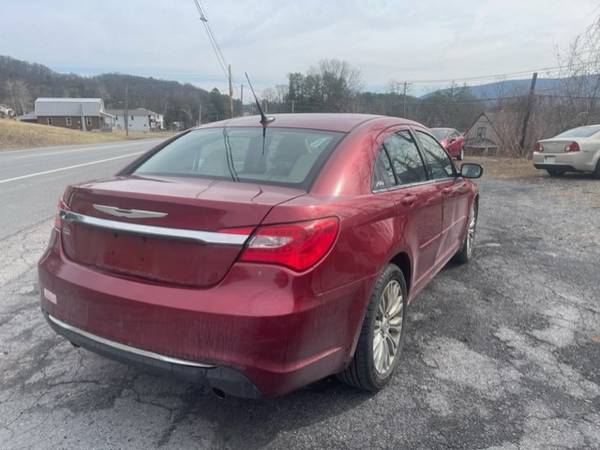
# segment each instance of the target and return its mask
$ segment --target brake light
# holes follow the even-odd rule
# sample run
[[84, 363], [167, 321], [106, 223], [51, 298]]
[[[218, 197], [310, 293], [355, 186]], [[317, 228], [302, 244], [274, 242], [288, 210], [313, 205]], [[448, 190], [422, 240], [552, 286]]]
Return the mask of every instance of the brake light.
[[537, 152], [541, 152], [540, 153], [544, 151], [543, 145], [539, 142], [536, 142], [534, 150]]
[[[239, 260], [244, 262], [265, 263], [282, 265], [297, 271], [303, 271], [314, 265], [324, 257], [331, 248], [336, 238], [339, 228], [339, 222], [337, 218], [330, 217], [310, 221], [273, 225], [268, 225], [259, 227], [246, 245], [240, 256]], [[229, 230], [230, 233], [236, 230]]]
[[576, 142], [571, 142], [564, 147], [564, 152], [576, 152], [580, 151], [580, 147], [578, 143]]

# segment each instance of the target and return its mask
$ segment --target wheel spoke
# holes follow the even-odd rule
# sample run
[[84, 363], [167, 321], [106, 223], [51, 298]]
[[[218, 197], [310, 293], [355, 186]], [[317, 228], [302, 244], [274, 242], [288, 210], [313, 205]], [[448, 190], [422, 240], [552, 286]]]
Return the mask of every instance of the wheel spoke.
[[374, 322], [374, 333], [376, 334], [380, 332], [382, 327], [382, 321], [380, 318], [376, 318]]
[[392, 357], [394, 356], [396, 352], [397, 344], [395, 340], [389, 332], [387, 333], [386, 333], [385, 337], [389, 344], [388, 346], [390, 354]]
[[377, 309], [377, 318], [381, 320], [385, 317], [385, 303], [383, 295]]
[[385, 337], [382, 340], [382, 346], [380, 356], [380, 367], [382, 372], [384, 372], [388, 369], [387, 364], [389, 349], [389, 348], [387, 340]]
[[373, 360], [377, 370], [380, 372], [383, 371], [382, 362], [382, 358], [384, 343], [384, 339], [379, 333], [376, 337], [377, 341], [374, 345], [373, 354]]
[[390, 319], [398, 315], [402, 308], [403, 300], [402, 296], [403, 295], [399, 294], [395, 297], [395, 299], [388, 312], [388, 317], [389, 315]]
[[385, 316], [387, 312], [389, 295], [390, 284], [388, 284], [384, 289], [384, 290], [381, 297], [380, 307], [382, 311], [383, 316]]
[[386, 355], [385, 362], [386, 362], [385, 366], [385, 370], [387, 371], [391, 365], [394, 359], [395, 353], [396, 353], [395, 348], [396, 348], [394, 340], [391, 338], [389, 334], [386, 334], [385, 338], [386, 346], [386, 350], [387, 350], [385, 354]]
[[403, 312], [403, 305], [401, 300], [400, 299], [399, 306], [399, 307], [395, 313], [389, 318], [388, 323], [391, 327], [395, 327], [395, 328], [402, 324]]

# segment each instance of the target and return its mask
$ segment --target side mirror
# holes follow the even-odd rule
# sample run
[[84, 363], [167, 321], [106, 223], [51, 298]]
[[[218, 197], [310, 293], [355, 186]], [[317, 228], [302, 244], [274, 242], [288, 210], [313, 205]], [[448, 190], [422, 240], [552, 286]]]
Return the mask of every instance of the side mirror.
[[460, 176], [467, 178], [480, 178], [483, 173], [483, 169], [481, 165], [473, 163], [463, 163], [460, 169]]

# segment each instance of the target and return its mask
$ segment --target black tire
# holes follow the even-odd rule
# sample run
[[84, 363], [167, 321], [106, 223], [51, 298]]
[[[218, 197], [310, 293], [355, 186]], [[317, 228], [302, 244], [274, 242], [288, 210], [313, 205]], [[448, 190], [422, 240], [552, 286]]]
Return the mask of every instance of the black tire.
[[595, 178], [600, 179], [600, 160], [599, 160], [596, 166], [594, 173]]
[[[342, 372], [338, 374], [338, 378], [345, 383], [364, 390], [375, 392], [383, 388], [390, 380], [395, 372], [402, 349], [406, 322], [407, 292], [406, 283], [402, 272], [399, 267], [394, 264], [388, 264], [379, 276], [375, 284], [363, 322], [354, 356], [349, 366]], [[382, 300], [382, 294], [386, 286], [394, 280], [399, 283], [402, 296], [402, 310], [400, 335], [397, 349], [389, 369], [383, 374], [379, 373], [375, 367], [373, 344], [375, 328], [375, 319], [377, 318], [379, 305]]]
[[562, 176], [565, 172], [565, 171], [558, 169], [547, 169], [547, 173], [552, 177], [558, 177]]
[[[475, 240], [477, 221], [478, 215], [478, 207], [477, 203], [474, 203], [470, 212], [467, 226], [467, 230], [465, 234], [462, 245], [460, 249], [455, 255], [453, 259], [458, 263], [465, 264], [469, 262], [473, 257], [474, 246]], [[473, 227], [473, 231], [471, 240], [469, 242], [469, 237], [471, 226], [471, 221], [474, 220]]]

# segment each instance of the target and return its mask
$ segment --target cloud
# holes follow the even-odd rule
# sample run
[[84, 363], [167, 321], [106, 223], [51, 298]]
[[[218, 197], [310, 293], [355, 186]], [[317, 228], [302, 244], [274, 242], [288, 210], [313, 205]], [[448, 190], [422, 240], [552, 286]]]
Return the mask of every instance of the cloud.
[[[207, 15], [227, 60], [232, 64], [236, 80], [242, 83], [243, 71], [249, 71], [259, 88], [286, 82], [286, 73], [306, 70], [323, 58], [345, 59], [360, 70], [367, 88], [383, 90], [390, 79], [405, 80], [452, 78], [499, 73], [556, 65], [556, 46], [565, 47], [599, 11], [595, 0], [562, 1], [540, 0], [463, 0], [451, 2], [438, 0], [415, 2], [380, 0], [295, 1], [257, 0], [222, 1], [203, 0]], [[215, 86], [225, 89], [224, 76], [212, 51], [192, 0], [105, 0], [101, 2], [83, 2], [79, 0], [30, 1], [2, 0], [3, 25], [0, 31], [0, 54], [42, 63], [59, 70], [71, 70], [86, 74], [115, 71], [190, 82], [209, 88]]]

